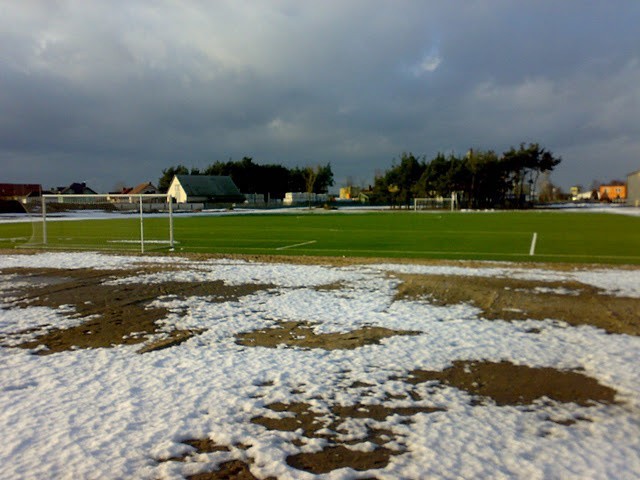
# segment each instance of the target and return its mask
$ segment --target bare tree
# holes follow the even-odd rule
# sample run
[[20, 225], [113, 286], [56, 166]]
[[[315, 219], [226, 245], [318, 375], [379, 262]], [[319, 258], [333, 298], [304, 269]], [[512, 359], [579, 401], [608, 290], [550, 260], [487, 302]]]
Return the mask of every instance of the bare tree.
[[303, 175], [305, 181], [306, 191], [308, 198], [308, 205], [311, 209], [311, 196], [314, 191], [315, 183], [318, 176], [319, 170], [320, 172], [320, 167], [305, 167]]
[[120, 180], [116, 182], [113, 187], [113, 192], [118, 192], [118, 193], [122, 191], [127, 187], [124, 181]]

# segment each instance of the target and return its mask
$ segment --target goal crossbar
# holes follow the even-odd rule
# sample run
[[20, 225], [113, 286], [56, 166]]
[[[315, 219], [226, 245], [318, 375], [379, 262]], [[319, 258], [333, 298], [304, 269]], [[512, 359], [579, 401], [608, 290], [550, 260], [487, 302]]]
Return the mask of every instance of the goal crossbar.
[[441, 197], [426, 197], [422, 198], [418, 197], [413, 199], [414, 203], [413, 207], [414, 211], [418, 211], [421, 207], [425, 209], [431, 208], [440, 209], [449, 209], [453, 211], [457, 208], [458, 204], [457, 198], [457, 194], [453, 191], [450, 198], [439, 196]]
[[172, 200], [168, 194], [44, 194], [41, 196], [42, 228], [43, 244], [47, 246], [47, 212], [46, 207], [47, 203], [47, 199], [54, 199], [62, 204], [67, 198], [68, 200], [85, 198], [89, 199], [104, 198], [108, 201], [112, 199], [120, 199], [127, 198], [131, 202], [136, 199], [139, 205], [140, 227], [140, 245], [141, 253], [144, 253], [144, 228], [143, 199], [165, 199], [168, 205], [169, 225], [169, 246], [172, 251], [174, 248], [174, 238], [173, 215]]

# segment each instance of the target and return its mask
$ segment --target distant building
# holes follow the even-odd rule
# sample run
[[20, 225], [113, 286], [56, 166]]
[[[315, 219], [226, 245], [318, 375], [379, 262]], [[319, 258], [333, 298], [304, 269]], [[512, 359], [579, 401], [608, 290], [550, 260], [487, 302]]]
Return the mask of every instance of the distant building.
[[148, 182], [139, 184], [131, 189], [128, 193], [133, 194], [156, 194], [160, 193], [157, 187], [151, 182]]
[[627, 189], [626, 185], [619, 185], [601, 185], [599, 189], [599, 197], [601, 201], [609, 201], [617, 203], [624, 203], [627, 198]]
[[85, 182], [75, 183], [75, 182], [66, 187], [63, 186], [52, 189], [51, 193], [59, 195], [78, 195], [82, 194], [85, 195], [89, 194], [94, 195], [98, 193], [96, 191], [87, 186]]
[[571, 200], [574, 201], [588, 201], [597, 200], [599, 194], [596, 190], [592, 191], [580, 192], [576, 194], [571, 196]]
[[571, 200], [575, 202], [582, 201], [587, 201], [596, 200], [599, 198], [599, 194], [598, 190], [593, 190], [581, 191], [581, 187], [577, 186], [572, 186], [570, 189]]
[[329, 194], [322, 194], [303, 192], [286, 192], [283, 201], [283, 205], [286, 206], [307, 204], [309, 203], [316, 204], [325, 202], [329, 201]]
[[23, 213], [25, 210], [24, 205], [28, 203], [29, 199], [42, 196], [42, 187], [38, 184], [16, 184], [2, 183], [0, 186], [0, 213]]
[[636, 207], [640, 207], [640, 170], [628, 174], [627, 179], [627, 204]]
[[118, 195], [127, 194], [135, 195], [144, 194], [156, 194], [160, 193], [158, 189], [154, 186], [152, 182], [145, 182], [138, 185], [134, 187], [122, 187], [119, 191], [109, 192], [111, 194], [120, 194]]
[[2, 183], [0, 186], [0, 199], [5, 200], [14, 200], [23, 203], [30, 197], [40, 196], [42, 192], [42, 188], [40, 184], [18, 184]]
[[178, 203], [212, 203], [216, 204], [239, 203], [243, 203], [245, 198], [234, 183], [230, 176], [187, 175], [175, 175], [168, 190], [168, 195]]
[[339, 198], [343, 200], [353, 200], [358, 199], [361, 191], [360, 187], [350, 186], [345, 187], [341, 188], [340, 187]]
[[[108, 200], [116, 204], [126, 204], [130, 204], [135, 201], [138, 201], [136, 195], [142, 195], [157, 194], [161, 192], [150, 182], [145, 182], [133, 187], [124, 187], [115, 192], [109, 192]], [[162, 198], [143, 198], [143, 203], [166, 203], [166, 200]], [[129, 195], [128, 197], [121, 195]], [[123, 208], [119, 205], [118, 208]]]

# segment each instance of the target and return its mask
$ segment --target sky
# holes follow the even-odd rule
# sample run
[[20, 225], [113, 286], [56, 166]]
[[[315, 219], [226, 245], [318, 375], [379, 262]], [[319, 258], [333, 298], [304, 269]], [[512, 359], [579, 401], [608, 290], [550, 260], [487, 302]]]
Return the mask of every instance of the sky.
[[550, 179], [563, 188], [621, 179], [640, 166], [640, 2], [629, 0], [597, 2], [543, 0], [529, 1], [484, 0], [430, 1], [328, 0], [324, 1], [276, 0], [253, 1], [139, 0], [86, 1], [82, 0], [0, 0], [0, 183], [40, 183], [46, 188], [84, 181], [100, 192], [157, 180], [165, 168], [179, 164], [202, 169], [214, 162], [251, 156], [258, 164], [276, 163], [290, 167], [332, 164], [337, 189], [349, 182], [366, 186], [405, 152], [431, 159], [439, 152], [463, 154], [470, 148], [503, 152], [523, 142], [536, 142], [563, 159]]

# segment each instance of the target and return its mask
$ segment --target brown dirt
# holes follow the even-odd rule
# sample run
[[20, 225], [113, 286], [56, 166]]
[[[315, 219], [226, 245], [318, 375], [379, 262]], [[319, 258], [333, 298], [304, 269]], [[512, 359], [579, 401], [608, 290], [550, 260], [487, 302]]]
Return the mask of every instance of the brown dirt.
[[[382, 427], [380, 422], [384, 422], [391, 414], [406, 417], [408, 422], [415, 414], [445, 411], [439, 407], [417, 405], [398, 407], [381, 404], [334, 405], [328, 412], [314, 412], [309, 404], [300, 402], [291, 404], [277, 403], [266, 405], [267, 410], [289, 414], [278, 418], [266, 416], [255, 417], [251, 421], [270, 430], [283, 431], [301, 430], [304, 436], [303, 441], [295, 444], [300, 446], [305, 444], [304, 438], [325, 438], [330, 444], [319, 452], [301, 452], [287, 457], [287, 463], [292, 467], [316, 474], [326, 473], [339, 468], [348, 467], [361, 471], [386, 467], [392, 456], [402, 453], [386, 446], [392, 440], [402, 445], [402, 437]], [[513, 364], [509, 362], [489, 362], [455, 361], [453, 366], [442, 371], [414, 370], [401, 379], [409, 386], [427, 382], [437, 382], [463, 390], [481, 399], [491, 399], [498, 405], [530, 405], [543, 399], [566, 403], [570, 402], [585, 406], [592, 406], [598, 403], [609, 404], [615, 403], [616, 391], [600, 384], [594, 379], [578, 372], [561, 371], [551, 368], [536, 368]], [[367, 431], [365, 436], [354, 440], [344, 441], [340, 432], [347, 435], [351, 433], [345, 422], [349, 419], [362, 419], [366, 421]], [[580, 421], [591, 421], [586, 417], [556, 418], [546, 417], [541, 420], [568, 427]], [[350, 449], [348, 445], [359, 444], [369, 441], [377, 446], [374, 450], [366, 452]], [[481, 402], [473, 401], [471, 405], [480, 406]], [[421, 400], [419, 396], [412, 399]], [[326, 428], [323, 433], [317, 433]]]
[[195, 450], [187, 452], [182, 455], [175, 457], [164, 458], [157, 460], [160, 462], [167, 462], [171, 461], [188, 462], [195, 454], [218, 452], [228, 452], [231, 450], [226, 446], [217, 444], [212, 440], [207, 438], [205, 439], [194, 439], [184, 440], [179, 442], [191, 446]]
[[[397, 274], [402, 283], [398, 289], [396, 299], [425, 300], [437, 305], [447, 305], [461, 303], [469, 303], [481, 309], [485, 318], [511, 320], [534, 319], [540, 320], [547, 319], [561, 320], [572, 325], [590, 325], [601, 328], [610, 333], [640, 335], [640, 299], [604, 295], [602, 291], [594, 287], [575, 282], [549, 282], [503, 278], [431, 275]], [[549, 289], [565, 289], [571, 293], [563, 294]]]
[[370, 452], [366, 452], [350, 449], [342, 445], [328, 447], [318, 452], [310, 453], [301, 453], [286, 457], [287, 464], [297, 469], [316, 474], [320, 474], [327, 473], [340, 468], [348, 467], [358, 471], [363, 471], [383, 468], [388, 464], [391, 457], [395, 452], [389, 449], [383, 447], [379, 447]]
[[205, 330], [200, 329], [194, 330], [183, 330], [177, 329], [170, 332], [166, 338], [161, 338], [156, 340], [152, 340], [137, 351], [142, 354], [165, 349], [180, 345], [194, 336], [204, 332]]
[[[159, 333], [160, 325], [158, 321], [166, 317], [169, 312], [164, 308], [147, 306], [158, 297], [171, 295], [181, 297], [202, 296], [213, 302], [233, 301], [245, 295], [273, 287], [269, 285], [226, 285], [221, 281], [201, 283], [169, 282], [150, 284], [135, 283], [116, 285], [105, 285], [106, 280], [139, 274], [141, 271], [98, 271], [86, 269], [63, 270], [49, 269], [12, 269], [1, 272], [20, 275], [22, 281], [32, 278], [51, 280], [43, 285], [32, 285], [15, 289], [11, 294], [16, 300], [12, 303], [12, 307], [23, 308], [35, 306], [46, 306], [54, 309], [64, 305], [72, 305], [74, 312], [73, 317], [87, 319], [81, 324], [74, 327], [41, 331], [36, 339], [22, 343], [17, 347], [33, 349], [43, 344], [47, 350], [38, 350], [38, 354], [48, 354], [76, 348], [97, 348], [123, 344], [136, 344], [150, 341], [149, 337]], [[175, 330], [159, 338], [151, 339], [151, 343], [139, 352], [144, 353], [176, 345], [201, 332], [200, 330]]]
[[442, 408], [426, 406], [396, 407], [391, 407], [379, 404], [369, 405], [357, 404], [349, 406], [334, 406], [331, 410], [334, 415], [339, 418], [367, 418], [379, 421], [384, 421], [387, 417], [395, 415], [404, 416], [412, 416], [418, 413], [431, 413], [444, 410]]
[[[287, 457], [287, 463], [294, 468], [317, 474], [326, 473], [339, 468], [348, 467], [361, 471], [382, 468], [387, 465], [392, 455], [402, 453], [383, 446], [393, 440], [400, 440], [390, 431], [379, 426], [388, 417], [394, 415], [410, 417], [418, 413], [431, 413], [443, 409], [428, 406], [394, 407], [383, 405], [369, 405], [359, 404], [347, 406], [335, 405], [328, 412], [322, 413], [314, 412], [309, 404], [299, 402], [287, 404], [277, 402], [264, 407], [276, 412], [287, 412], [288, 416], [273, 418], [266, 416], [255, 417], [251, 421], [270, 430], [281, 431], [292, 431], [301, 430], [304, 437], [301, 442], [293, 443], [300, 446], [305, 444], [305, 438], [324, 438], [330, 442], [328, 446], [319, 452], [301, 452]], [[363, 437], [347, 441], [341, 440], [341, 433], [350, 434], [345, 422], [351, 418], [367, 420], [367, 434]], [[377, 446], [374, 450], [365, 452], [348, 448], [349, 445], [361, 444], [365, 442], [370, 442]], [[326, 433], [318, 433], [320, 429], [326, 429]]]
[[[205, 472], [184, 477], [188, 480], [261, 480], [250, 472], [249, 467], [247, 464], [239, 460], [233, 460], [220, 464], [218, 470], [211, 472]], [[270, 477], [263, 480], [276, 480]]]
[[558, 402], [570, 402], [585, 406], [589, 406], [598, 403], [610, 404], [615, 402], [616, 390], [602, 385], [596, 380], [578, 372], [562, 371], [553, 368], [531, 367], [505, 362], [494, 362], [454, 361], [453, 366], [441, 371], [413, 370], [405, 382], [412, 384], [436, 381], [465, 391], [473, 395], [492, 399], [498, 405], [527, 405], [545, 397]]
[[269, 430], [282, 431], [295, 431], [301, 428], [305, 437], [312, 438], [326, 437], [323, 435], [318, 435], [317, 431], [325, 427], [326, 422], [320, 418], [324, 415], [313, 412], [310, 405], [305, 403], [299, 402], [288, 404], [284, 404], [278, 402], [264, 407], [276, 412], [287, 412], [293, 414], [293, 416], [274, 418], [264, 416], [254, 417], [250, 422], [263, 426]]
[[382, 339], [398, 335], [415, 335], [422, 332], [392, 330], [380, 327], [365, 327], [346, 333], [337, 333], [315, 334], [310, 323], [306, 322], [280, 322], [277, 327], [240, 334], [236, 336], [236, 343], [246, 346], [257, 346], [273, 348], [283, 344], [290, 347], [311, 348], [321, 348], [326, 350], [343, 349], [353, 349], [372, 344], [378, 344]]
[[343, 282], [335, 282], [333, 283], [321, 285], [315, 287], [313, 288], [317, 291], [339, 291], [344, 289], [348, 287], [348, 285]]
[[[421, 413], [444, 412], [444, 408], [424, 405], [425, 400], [419, 395], [402, 396], [404, 400], [413, 399], [415, 403], [409, 406], [399, 407], [386, 404], [374, 404], [334, 405], [323, 411], [315, 411], [310, 404], [302, 402], [284, 403], [278, 402], [266, 405], [265, 409], [282, 414], [275, 418], [270, 415], [254, 417], [251, 422], [273, 431], [302, 432], [302, 438], [292, 443], [300, 448], [313, 438], [322, 438], [328, 441], [328, 445], [318, 452], [301, 452], [287, 456], [286, 463], [294, 468], [315, 474], [327, 473], [340, 468], [348, 467], [358, 471], [364, 471], [384, 468], [393, 456], [403, 453], [403, 436], [384, 428], [384, 422], [392, 415], [406, 417], [406, 422], [411, 422], [414, 415]], [[436, 382], [463, 390], [475, 396], [477, 400], [490, 399], [500, 406], [511, 405], [532, 405], [544, 399], [565, 403], [573, 402], [583, 406], [615, 403], [616, 391], [579, 372], [560, 371], [552, 368], [536, 368], [504, 362], [454, 361], [453, 366], [442, 371], [413, 370], [403, 377], [390, 379], [403, 381], [409, 390], [415, 385], [427, 382]], [[570, 416], [566, 418], [546, 416], [540, 418], [541, 422], [549, 422], [569, 428], [578, 422], [588, 422], [592, 420], [584, 416]], [[366, 431], [365, 435], [350, 430], [348, 419], [359, 419], [365, 421]], [[372, 451], [363, 451], [348, 447], [370, 441], [376, 446]], [[236, 478], [219, 476], [203, 476], [195, 478]], [[372, 386], [361, 382], [362, 391], [366, 390]], [[471, 405], [480, 406], [482, 402], [472, 400]], [[240, 463], [235, 465], [240, 469], [240, 464], [248, 471], [247, 465]], [[217, 471], [206, 475], [218, 475]], [[540, 434], [546, 435], [543, 429]]]
[[[200, 473], [184, 477], [187, 479], [194, 480], [227, 480], [231, 479], [238, 480], [261, 480], [250, 472], [249, 465], [243, 461], [237, 460], [233, 460], [221, 463], [215, 471]], [[156, 460], [159, 462], [166, 462], [173, 461], [189, 463], [195, 461], [194, 456], [200, 454], [218, 452], [231, 452], [230, 448], [226, 446], [217, 444], [212, 440], [208, 438], [204, 439], [191, 439], [180, 442], [190, 446], [195, 449], [180, 456]], [[245, 449], [248, 446], [240, 445], [237, 447]], [[264, 480], [275, 480], [272, 477]]]

